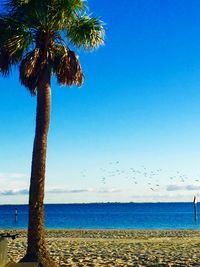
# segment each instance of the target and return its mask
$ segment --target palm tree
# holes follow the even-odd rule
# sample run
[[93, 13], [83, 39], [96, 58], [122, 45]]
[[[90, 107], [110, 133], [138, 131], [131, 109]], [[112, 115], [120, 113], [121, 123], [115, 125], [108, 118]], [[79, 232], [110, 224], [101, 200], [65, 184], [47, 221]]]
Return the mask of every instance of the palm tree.
[[104, 34], [103, 23], [98, 19], [87, 14], [88, 10], [84, 0], [4, 0], [3, 8], [0, 15], [0, 72], [5, 76], [9, 74], [13, 65], [19, 66], [19, 77], [22, 84], [29, 90], [31, 94], [37, 96], [36, 125], [35, 135], [32, 158], [32, 163], [29, 198], [28, 244], [26, 254], [21, 262], [39, 262], [41, 267], [53, 267], [58, 265], [51, 259], [45, 243], [44, 212], [44, 203], [45, 169], [46, 159], [47, 139], [50, 119], [51, 97], [51, 78], [54, 73], [59, 84], [69, 86], [74, 85], [81, 86], [83, 82], [84, 76], [77, 55], [69, 47], [69, 45], [87, 50], [96, 48], [103, 44]]

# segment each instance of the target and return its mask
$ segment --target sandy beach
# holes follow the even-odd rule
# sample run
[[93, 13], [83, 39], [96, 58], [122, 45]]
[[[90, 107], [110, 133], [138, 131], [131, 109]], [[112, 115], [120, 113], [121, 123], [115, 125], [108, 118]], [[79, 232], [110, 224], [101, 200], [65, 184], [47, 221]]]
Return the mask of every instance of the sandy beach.
[[[129, 230], [49, 230], [46, 235], [48, 244], [52, 257], [62, 266], [80, 267], [83, 266], [104, 266], [108, 267], [115, 266], [121, 267], [132, 266], [200, 266], [200, 231], [181, 230], [155, 231], [149, 230], [145, 231]], [[8, 231], [11, 233], [18, 233], [19, 235], [17, 239], [13, 241], [9, 240], [9, 258], [13, 261], [17, 261], [24, 255], [26, 248], [26, 231]]]

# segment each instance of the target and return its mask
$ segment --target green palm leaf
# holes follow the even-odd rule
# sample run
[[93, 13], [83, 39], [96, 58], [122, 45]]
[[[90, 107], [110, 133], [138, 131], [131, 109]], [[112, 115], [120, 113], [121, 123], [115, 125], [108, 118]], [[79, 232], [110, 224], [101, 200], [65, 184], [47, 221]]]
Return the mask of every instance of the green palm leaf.
[[78, 47], [82, 47], [86, 49], [93, 49], [98, 47], [104, 43], [104, 31], [102, 22], [98, 19], [96, 18], [92, 18], [88, 16], [76, 16], [72, 21], [70, 25], [67, 28], [67, 36], [70, 41], [75, 45]]
[[32, 34], [28, 31], [27, 31], [25, 27], [16, 22], [17, 21], [13, 19], [8, 17], [1, 17], [0, 20], [0, 71], [5, 75], [6, 75], [10, 72], [11, 66], [16, 64], [19, 63], [23, 56], [24, 52], [28, 50], [30, 45], [31, 45], [32, 39]]

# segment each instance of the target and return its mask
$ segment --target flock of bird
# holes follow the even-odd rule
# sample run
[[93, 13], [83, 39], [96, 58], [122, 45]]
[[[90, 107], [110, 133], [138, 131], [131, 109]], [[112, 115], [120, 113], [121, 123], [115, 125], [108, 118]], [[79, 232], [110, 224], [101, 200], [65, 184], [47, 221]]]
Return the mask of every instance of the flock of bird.
[[[122, 169], [120, 166], [120, 161], [112, 161], [107, 164], [107, 167], [102, 168], [104, 167], [99, 168], [100, 177], [100, 181], [103, 185], [107, 185], [106, 184], [110, 178], [113, 178], [128, 179], [136, 186], [140, 184], [141, 183], [147, 186], [148, 189], [152, 191], [156, 191], [160, 190], [161, 186], [160, 182], [162, 178], [166, 180], [165, 181], [172, 184], [175, 183], [184, 183], [189, 179], [190, 183], [193, 182], [200, 182], [200, 180], [195, 178], [192, 182], [188, 175], [184, 174], [179, 171], [176, 171], [173, 175], [169, 172], [160, 168], [153, 170], [148, 169], [148, 168], [143, 165], [139, 168], [129, 167], [131, 168], [126, 169]], [[87, 170], [85, 169], [81, 171], [81, 176], [86, 178], [87, 174]]]

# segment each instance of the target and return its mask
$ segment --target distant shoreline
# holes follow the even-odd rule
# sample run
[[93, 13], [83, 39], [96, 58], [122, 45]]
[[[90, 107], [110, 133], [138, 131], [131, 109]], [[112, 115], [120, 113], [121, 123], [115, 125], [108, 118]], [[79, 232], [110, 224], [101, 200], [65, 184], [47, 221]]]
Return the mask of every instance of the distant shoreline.
[[[82, 205], [80, 204], [87, 205], [91, 205], [95, 204], [96, 205], [113, 204], [169, 204], [188, 203], [193, 203], [193, 201], [184, 201], [180, 202], [176, 201], [172, 202], [163, 202], [159, 201], [157, 202], [87, 202], [65, 203], [44, 203], [44, 205]], [[23, 206], [28, 206], [28, 204], [21, 203], [19, 204], [0, 204], [0, 206], [20, 206], [25, 205]]]

